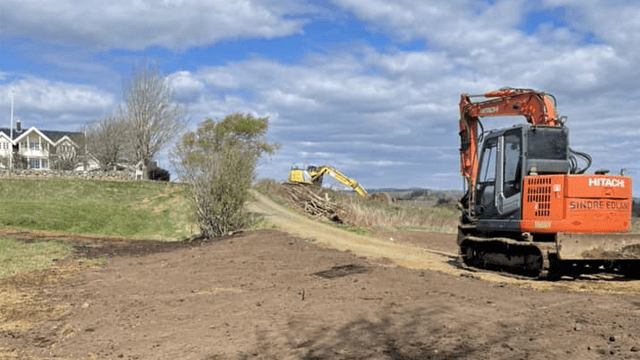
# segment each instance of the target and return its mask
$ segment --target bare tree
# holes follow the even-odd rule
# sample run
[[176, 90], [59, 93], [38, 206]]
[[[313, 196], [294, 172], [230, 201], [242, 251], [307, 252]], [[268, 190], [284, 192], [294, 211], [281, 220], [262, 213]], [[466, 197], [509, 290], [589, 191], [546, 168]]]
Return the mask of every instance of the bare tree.
[[51, 148], [49, 159], [49, 169], [72, 171], [82, 165], [86, 157], [85, 137], [82, 132], [75, 132], [65, 135], [69, 138], [70, 142], [63, 141], [63, 143]]
[[85, 130], [86, 137], [87, 151], [90, 154], [99, 162], [100, 166], [103, 170], [111, 170], [119, 164], [125, 162], [127, 147], [129, 143], [128, 136], [128, 124], [121, 108], [118, 108], [113, 115], [103, 117], [98, 121], [94, 123], [86, 125]]
[[82, 160], [78, 155], [78, 153], [74, 146], [70, 148], [52, 155], [50, 157], [50, 168], [58, 170], [73, 171], [80, 164]]
[[[186, 110], [181, 106], [173, 103], [173, 91], [168, 77], [160, 73], [157, 66], [151, 67], [146, 60], [142, 66], [135, 70], [128, 82], [124, 87], [124, 97], [126, 116], [129, 126], [132, 151], [136, 162], [142, 161], [147, 169], [154, 156], [179, 134], [184, 127]], [[148, 170], [143, 176], [148, 180]]]
[[13, 169], [18, 170], [23, 170], [28, 169], [28, 159], [22, 154], [18, 153], [14, 153], [13, 156]]

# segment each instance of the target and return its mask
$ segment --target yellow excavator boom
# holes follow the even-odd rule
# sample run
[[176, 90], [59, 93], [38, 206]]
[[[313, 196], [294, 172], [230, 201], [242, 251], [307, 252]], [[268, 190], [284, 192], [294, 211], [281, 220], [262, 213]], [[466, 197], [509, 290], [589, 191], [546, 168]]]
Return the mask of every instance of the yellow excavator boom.
[[321, 185], [323, 176], [327, 174], [345, 185], [350, 187], [363, 198], [368, 199], [370, 196], [364, 188], [355, 180], [348, 177], [338, 170], [329, 166], [321, 166], [317, 167], [313, 166], [308, 166], [306, 170], [295, 168], [291, 168], [289, 175], [289, 182], [295, 183], [299, 183]]

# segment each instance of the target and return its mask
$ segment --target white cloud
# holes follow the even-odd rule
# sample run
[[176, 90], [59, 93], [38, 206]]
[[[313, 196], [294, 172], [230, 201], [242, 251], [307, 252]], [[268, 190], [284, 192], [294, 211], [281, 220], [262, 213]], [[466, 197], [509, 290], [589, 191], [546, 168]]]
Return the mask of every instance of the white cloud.
[[378, 68], [382, 70], [390, 76], [410, 76], [417, 80], [436, 75], [449, 72], [453, 70], [455, 66], [453, 59], [443, 52], [401, 52], [393, 54], [384, 54], [374, 51], [369, 51], [366, 58], [364, 60], [364, 64]]
[[[373, 6], [370, 2], [361, 0], [333, 0], [353, 12], [357, 17], [383, 32], [389, 31], [400, 39], [421, 39], [426, 41], [427, 52], [414, 54], [404, 53], [385, 59], [391, 62], [385, 67], [390, 71], [396, 69], [413, 73], [446, 72], [469, 78], [489, 78], [483, 82], [485, 88], [503, 77], [506, 82], [497, 86], [514, 85], [514, 80], [522, 80], [523, 85], [572, 91], [582, 91], [620, 80], [620, 76], [639, 72], [633, 66], [640, 58], [640, 38], [630, 35], [640, 32], [640, 24], [636, 21], [640, 13], [640, 8], [627, 1], [604, 2], [596, 1], [551, 0], [543, 2], [543, 6], [535, 7], [529, 2], [505, 0], [490, 3], [470, 0], [456, 0], [444, 3], [434, 1], [380, 0]], [[520, 26], [525, 23], [530, 12], [547, 10], [561, 18], [570, 27], [555, 27], [550, 23], [544, 23], [533, 36], [522, 32]], [[596, 43], [587, 41], [589, 34], [596, 34]], [[562, 5], [566, 11], [560, 12]]]
[[[92, 86], [49, 81], [42, 79], [31, 77], [18, 80], [8, 84], [0, 85], [0, 99], [9, 99], [12, 89], [14, 93], [14, 115], [22, 119], [24, 123], [28, 122], [32, 125], [41, 124], [47, 124], [49, 129], [58, 128], [68, 126], [74, 128], [68, 130], [74, 130], [84, 123], [111, 111], [115, 105], [114, 95], [106, 93]], [[2, 114], [9, 114], [8, 110], [10, 106], [10, 101], [2, 102]]]
[[426, 1], [398, 0], [378, 0], [373, 5], [370, 1], [362, 0], [332, 0], [336, 3], [352, 11], [356, 16], [365, 21], [373, 28], [394, 33], [402, 40], [425, 39], [436, 46], [449, 49], [458, 52], [464, 52], [478, 47], [493, 48], [504, 48], [514, 45], [520, 38], [511, 30], [520, 20], [527, 6], [525, 0], [507, 0], [497, 1], [492, 5], [480, 1], [468, 0], [455, 0], [444, 2], [434, 0]]
[[67, 0], [44, 1], [36, 0], [2, 0], [0, 4], [2, 19], [1, 30], [5, 35], [18, 37], [22, 36], [65, 44], [82, 44], [90, 47], [141, 50], [155, 45], [173, 49], [184, 49], [195, 46], [210, 45], [226, 39], [255, 38], [269, 39], [301, 33], [306, 20], [295, 16], [313, 10], [309, 7], [303, 8], [292, 0], [263, 1], [259, 0], [247, 0], [229, 1], [225, 0], [175, 1], [133, 0], [99, 0], [95, 1]]
[[377, 160], [379, 161], [373, 161], [369, 162], [369, 165], [379, 167], [401, 166], [405, 165], [409, 165], [409, 163], [401, 161]]
[[168, 76], [168, 79], [174, 92], [175, 100], [186, 103], [193, 101], [200, 96], [205, 86], [203, 82], [196, 78], [188, 71], [179, 71]]
[[281, 106], [291, 108], [295, 108], [306, 107], [310, 109], [317, 109], [318, 107], [316, 100], [308, 98], [303, 97], [297, 94], [283, 92], [281, 89], [275, 89], [264, 92], [264, 94], [268, 101], [276, 106]]
[[623, 0], [608, 1], [590, 0], [546, 0], [542, 2], [543, 6], [550, 8], [554, 8], [563, 7], [568, 9], [567, 14], [563, 19], [573, 27], [585, 33], [593, 33], [602, 40], [617, 45], [640, 41], [635, 35], [640, 31], [640, 24], [637, 20], [640, 15], [640, 9], [635, 1]]
[[420, 94], [413, 89], [409, 81], [389, 79], [379, 75], [367, 74], [364, 67], [351, 55], [337, 58], [325, 58], [325, 64], [307, 63], [296, 65], [284, 65], [272, 60], [254, 59], [222, 67], [206, 68], [202, 69], [202, 77], [212, 86], [234, 89], [243, 88], [250, 89], [254, 94], [275, 104], [290, 107], [298, 107], [301, 111], [325, 113], [334, 109], [348, 113], [368, 114], [369, 119], [375, 120], [375, 114], [407, 105], [412, 99], [416, 99]]
[[303, 160], [304, 159], [308, 158], [321, 159], [330, 159], [334, 158], [334, 154], [327, 152], [315, 152], [311, 153], [304, 151], [303, 150], [300, 154]]

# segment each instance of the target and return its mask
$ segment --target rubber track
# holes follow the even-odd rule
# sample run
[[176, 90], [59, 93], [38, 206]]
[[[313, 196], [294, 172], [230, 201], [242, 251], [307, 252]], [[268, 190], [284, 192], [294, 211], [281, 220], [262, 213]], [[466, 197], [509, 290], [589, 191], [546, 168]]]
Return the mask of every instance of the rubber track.
[[489, 269], [470, 266], [464, 262], [464, 254], [462, 254], [462, 247], [460, 250], [460, 261], [461, 267], [468, 270], [473, 269], [486, 272], [497, 273], [501, 275], [521, 279], [534, 279], [545, 280], [557, 278], [560, 274], [555, 273], [552, 267], [554, 259], [557, 259], [557, 247], [555, 242], [528, 242], [518, 241], [508, 238], [484, 238], [471, 236], [467, 236], [462, 240], [464, 241], [468, 240], [475, 243], [498, 242], [506, 245], [529, 246], [537, 248], [542, 256], [542, 266], [537, 276], [530, 276], [517, 274], [512, 272], [494, 271]]

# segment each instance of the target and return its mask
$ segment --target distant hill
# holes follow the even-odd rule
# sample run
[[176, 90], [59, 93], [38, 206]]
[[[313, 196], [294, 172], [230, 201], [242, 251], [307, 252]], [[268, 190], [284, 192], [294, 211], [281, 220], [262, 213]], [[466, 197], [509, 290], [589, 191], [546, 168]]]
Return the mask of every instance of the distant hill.
[[423, 203], [426, 205], [438, 206], [439, 205], [448, 205], [455, 206], [459, 198], [464, 194], [463, 191], [457, 190], [439, 190], [419, 188], [402, 189], [390, 188], [383, 188], [379, 189], [372, 189], [367, 191], [372, 194], [377, 193], [386, 193], [394, 201], [402, 201]]

